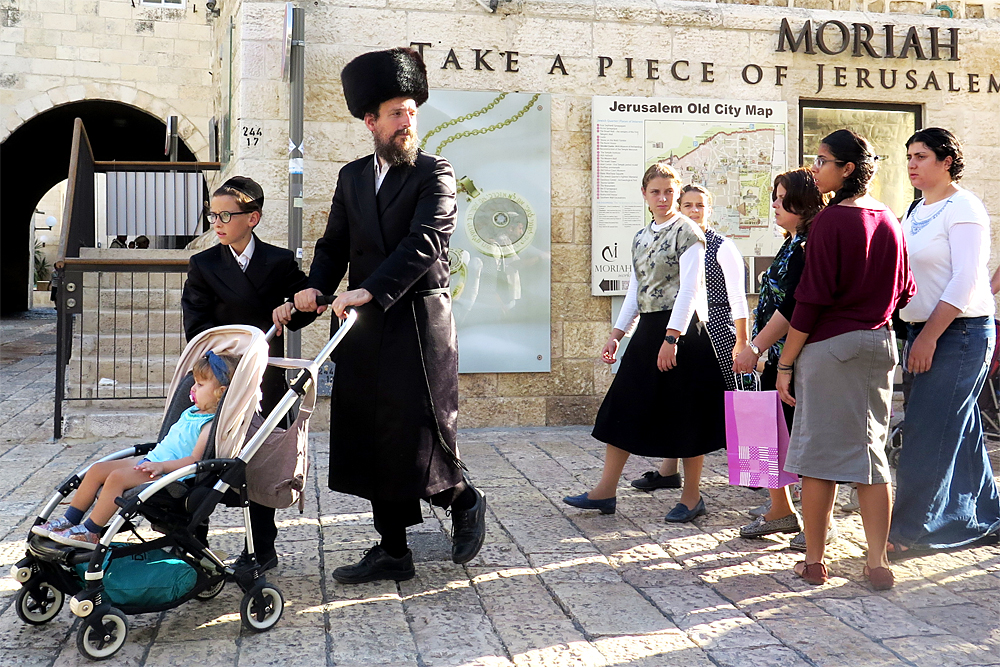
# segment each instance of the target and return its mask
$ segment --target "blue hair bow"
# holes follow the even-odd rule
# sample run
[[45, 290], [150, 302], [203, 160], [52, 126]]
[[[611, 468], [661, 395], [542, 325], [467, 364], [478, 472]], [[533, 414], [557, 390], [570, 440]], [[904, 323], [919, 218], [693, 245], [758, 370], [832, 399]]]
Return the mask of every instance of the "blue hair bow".
[[221, 386], [228, 386], [230, 381], [228, 375], [227, 363], [211, 350], [204, 355], [208, 361], [211, 369], [217, 380]]

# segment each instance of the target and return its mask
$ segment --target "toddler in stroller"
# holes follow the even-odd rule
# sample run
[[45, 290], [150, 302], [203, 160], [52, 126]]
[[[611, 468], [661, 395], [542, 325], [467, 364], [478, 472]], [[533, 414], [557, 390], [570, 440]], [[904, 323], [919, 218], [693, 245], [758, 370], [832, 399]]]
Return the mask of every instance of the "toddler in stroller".
[[[87, 470], [65, 515], [32, 528], [32, 532], [62, 544], [93, 549], [105, 525], [118, 508], [114, 500], [125, 492], [160, 476], [201, 460], [205, 452], [210, 433], [209, 424], [237, 366], [239, 358], [233, 355], [218, 355], [210, 350], [196, 361], [192, 369], [193, 383], [189, 396], [194, 405], [181, 413], [180, 417], [170, 428], [167, 434], [140, 462], [134, 465], [132, 459], [119, 459], [97, 463]], [[87, 520], [81, 524], [83, 516], [93, 503], [95, 507]], [[103, 487], [102, 495], [97, 499], [98, 490]]]
[[[15, 600], [15, 611], [23, 622], [39, 626], [56, 617], [69, 595], [71, 612], [82, 619], [77, 632], [77, 647], [84, 656], [96, 660], [112, 657], [124, 644], [128, 630], [126, 615], [164, 611], [193, 599], [208, 600], [218, 595], [228, 580], [234, 580], [244, 594], [239, 609], [243, 626], [254, 633], [269, 630], [279, 621], [285, 604], [280, 589], [267, 581], [256, 558], [249, 516], [249, 499], [276, 507], [291, 507], [304, 485], [308, 423], [315, 400], [315, 380], [320, 366], [354, 323], [354, 312], [314, 360], [269, 359], [266, 335], [252, 326], [230, 325], [207, 330], [191, 340], [182, 354], [169, 389], [159, 440], [163, 441], [183, 411], [205, 412], [225, 383], [216, 370], [232, 378], [208, 420], [203, 459], [196, 456], [203, 436], [199, 428], [189, 464], [175, 452], [158, 461], [157, 443], [135, 445], [112, 454], [62, 482], [40, 512], [27, 539], [27, 554], [10, 569], [21, 588]], [[219, 504], [242, 507], [248, 556], [242, 564], [228, 565], [200, 539], [201, 527]], [[61, 526], [78, 519], [92, 500], [90, 492], [72, 505], [70, 515], [51, 522], [50, 515], [73, 490], [104, 478], [103, 502], [116, 506], [96, 544]], [[268, 363], [302, 370], [275, 409], [263, 419], [258, 416], [260, 380]], [[219, 358], [206, 383], [192, 392], [196, 379], [192, 371], [211, 349]], [[116, 497], [115, 470], [128, 480], [122, 489], [137, 483], [134, 473], [146, 482]], [[300, 408], [292, 426], [284, 433], [276, 426], [297, 402]], [[145, 539], [134, 527], [144, 517], [161, 536]], [[88, 533], [99, 527], [105, 515], [91, 513], [92, 525], [82, 524]], [[139, 542], [113, 541], [116, 536], [131, 529]], [[228, 354], [240, 359], [234, 370], [225, 360]], [[100, 499], [94, 513], [104, 507]]]

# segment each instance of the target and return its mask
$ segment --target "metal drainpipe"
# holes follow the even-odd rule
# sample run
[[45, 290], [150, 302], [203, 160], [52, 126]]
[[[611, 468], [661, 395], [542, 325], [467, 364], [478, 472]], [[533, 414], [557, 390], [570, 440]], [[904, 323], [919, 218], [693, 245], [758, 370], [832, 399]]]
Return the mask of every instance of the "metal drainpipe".
[[[302, 265], [303, 167], [304, 74], [304, 10], [300, 8], [292, 8], [292, 30], [289, 60], [290, 105], [289, 114], [289, 136], [290, 140], [288, 206], [288, 246], [295, 254], [298, 264]], [[301, 357], [301, 338], [299, 332], [286, 331], [287, 357]]]

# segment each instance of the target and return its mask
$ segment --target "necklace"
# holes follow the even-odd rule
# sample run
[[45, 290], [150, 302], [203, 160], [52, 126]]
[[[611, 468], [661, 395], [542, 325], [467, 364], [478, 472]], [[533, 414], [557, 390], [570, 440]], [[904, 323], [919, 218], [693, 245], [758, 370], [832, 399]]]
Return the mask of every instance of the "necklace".
[[941, 215], [941, 214], [946, 208], [948, 204], [952, 201], [952, 197], [948, 197], [938, 209], [938, 210], [926, 218], [922, 219], [919, 219], [916, 214], [916, 207], [909, 217], [911, 224], [911, 233], [915, 235], [924, 229], [928, 224]]
[[[502, 128], [507, 126], [523, 117], [539, 98], [541, 94], [535, 94], [522, 109], [509, 118], [488, 127], [460, 132], [444, 139], [437, 147], [434, 153], [440, 155], [444, 147], [455, 140], [471, 136], [479, 136]], [[453, 119], [439, 125], [426, 134], [421, 144], [422, 149], [425, 146], [429, 137], [446, 128], [486, 113], [492, 109], [508, 95], [502, 92], [497, 98], [481, 109], [461, 117]]]
[[486, 106], [478, 110], [442, 123], [425, 134], [420, 147], [424, 149], [429, 138], [433, 135], [447, 127], [449, 127], [481, 115], [489, 111], [508, 95], [504, 92]]
[[[469, 176], [457, 178], [457, 192], [464, 193], [469, 204], [466, 214], [465, 228], [470, 244], [479, 252], [496, 260], [497, 272], [506, 272], [507, 259], [514, 259], [532, 243], [537, 227], [537, 217], [528, 201], [516, 193], [504, 190], [480, 191]], [[445, 147], [460, 139], [484, 135], [507, 127], [524, 117], [542, 95], [536, 92], [522, 108], [509, 117], [486, 127], [458, 132], [442, 139], [433, 152], [440, 156]], [[451, 277], [451, 297], [457, 300], [468, 279], [468, 266], [471, 256], [467, 250], [452, 246], [448, 255]], [[441, 123], [425, 134], [421, 142], [421, 148], [425, 148], [430, 138], [446, 129], [489, 113], [509, 95], [502, 91], [488, 104], [474, 111]], [[512, 286], [516, 293], [521, 294], [516, 271], [511, 275], [505, 276], [503, 282]]]

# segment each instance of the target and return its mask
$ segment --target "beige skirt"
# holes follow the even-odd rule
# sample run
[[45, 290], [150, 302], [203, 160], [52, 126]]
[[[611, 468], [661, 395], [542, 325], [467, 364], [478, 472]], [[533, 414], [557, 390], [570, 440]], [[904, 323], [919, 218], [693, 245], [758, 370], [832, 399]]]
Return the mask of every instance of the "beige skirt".
[[885, 453], [891, 407], [893, 370], [898, 360], [893, 333], [887, 326], [876, 330], [853, 331], [821, 341], [805, 345], [795, 364], [795, 387], [796, 407], [785, 470], [804, 476], [834, 481], [877, 484], [890, 482], [890, 472]]

